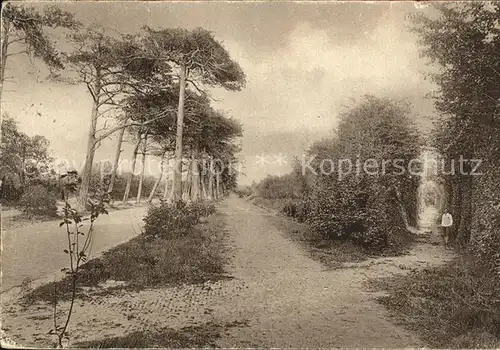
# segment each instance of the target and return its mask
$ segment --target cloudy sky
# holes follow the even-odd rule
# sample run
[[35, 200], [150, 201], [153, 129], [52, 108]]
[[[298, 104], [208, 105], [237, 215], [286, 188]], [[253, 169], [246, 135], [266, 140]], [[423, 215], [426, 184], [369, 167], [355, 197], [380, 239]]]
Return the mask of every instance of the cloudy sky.
[[[268, 174], [283, 174], [289, 171], [290, 158], [301, 154], [312, 142], [330, 134], [337, 122], [340, 111], [364, 94], [410, 99], [414, 105], [418, 124], [425, 128], [434, 113], [431, 102], [424, 97], [434, 87], [422, 77], [427, 65], [419, 55], [415, 36], [408, 31], [409, 16], [427, 8], [410, 3], [265, 3], [190, 3], [82, 2], [60, 4], [63, 9], [74, 13], [79, 20], [88, 25], [95, 23], [120, 33], [135, 33], [143, 26], [196, 28], [200, 26], [211, 30], [240, 64], [247, 75], [247, 87], [239, 92], [213, 91], [216, 107], [226, 110], [244, 124], [243, 150], [240, 156], [246, 175], [239, 180], [243, 184], [263, 178]], [[23, 131], [31, 135], [40, 134], [49, 138], [54, 157], [83, 163], [90, 115], [91, 100], [83, 86], [68, 86], [44, 81], [47, 71], [39, 64], [32, 65], [27, 58], [8, 61], [6, 76], [13, 76], [13, 82], [5, 84], [3, 110], [18, 120]], [[111, 159], [116, 139], [109, 139], [98, 151], [96, 159]], [[130, 147], [125, 148], [125, 157], [130, 158]]]

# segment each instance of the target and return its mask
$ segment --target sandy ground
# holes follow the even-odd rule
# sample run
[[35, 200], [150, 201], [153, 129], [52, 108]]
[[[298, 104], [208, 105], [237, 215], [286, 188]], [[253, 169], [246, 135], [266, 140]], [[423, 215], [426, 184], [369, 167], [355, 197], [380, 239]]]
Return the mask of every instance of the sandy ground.
[[[267, 220], [269, 213], [238, 198], [230, 198], [219, 207], [226, 216], [231, 259], [228, 269], [235, 279], [195, 285], [137, 292], [122, 292], [105, 298], [95, 297], [88, 301], [78, 303], [70, 327], [71, 342], [122, 335], [132, 331], [165, 327], [178, 328], [210, 322], [222, 323], [241, 322], [247, 325], [226, 330], [217, 344], [222, 347], [420, 347], [425, 345], [416, 337], [390, 321], [383, 307], [374, 300], [379, 294], [369, 292], [366, 286], [368, 280], [407, 272], [411, 269], [440, 265], [452, 257], [452, 253], [439, 246], [423, 243], [417, 244], [409, 254], [399, 257], [373, 259], [362, 263], [348, 264], [343, 269], [328, 270], [308, 257], [306, 252], [290, 240]], [[51, 306], [42, 304], [34, 305], [25, 310], [14, 302], [3, 305], [2, 317], [4, 334], [16, 343], [26, 346], [42, 346], [51, 344], [51, 338], [46, 334], [52, 325]]]

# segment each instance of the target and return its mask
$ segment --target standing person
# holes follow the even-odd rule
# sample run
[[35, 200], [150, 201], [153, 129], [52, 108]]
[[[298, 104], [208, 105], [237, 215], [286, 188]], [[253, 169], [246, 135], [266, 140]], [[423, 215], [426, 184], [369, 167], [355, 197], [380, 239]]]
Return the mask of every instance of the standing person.
[[445, 244], [446, 245], [448, 244], [449, 236], [450, 238], [451, 228], [453, 224], [453, 218], [451, 214], [446, 208], [442, 217], [441, 223], [443, 236]]

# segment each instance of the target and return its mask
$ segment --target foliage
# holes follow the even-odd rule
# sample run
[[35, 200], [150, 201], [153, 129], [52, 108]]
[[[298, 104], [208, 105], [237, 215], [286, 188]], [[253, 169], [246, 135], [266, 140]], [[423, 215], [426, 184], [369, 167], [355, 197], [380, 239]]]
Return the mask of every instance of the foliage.
[[63, 68], [62, 60], [60, 56], [46, 32], [46, 28], [54, 28], [58, 27], [74, 29], [78, 27], [79, 23], [74, 20], [74, 16], [70, 13], [61, 10], [55, 6], [50, 6], [45, 9], [44, 13], [37, 12], [34, 8], [18, 4], [8, 3], [2, 9], [2, 23], [3, 27], [2, 44], [2, 79], [3, 83], [4, 73], [7, 55], [7, 50], [12, 43], [23, 43], [25, 47], [24, 53], [29, 54], [44, 61], [49, 67], [59, 69]]
[[[143, 52], [142, 57], [166, 63], [172, 71], [171, 75], [178, 83], [178, 93], [179, 97], [177, 107], [175, 147], [175, 169], [173, 183], [173, 193], [175, 202], [182, 198], [182, 161], [184, 148], [184, 118], [189, 116], [189, 110], [185, 108], [188, 100], [186, 96], [187, 88], [191, 87], [201, 95], [198, 99], [205, 97], [208, 93], [207, 87], [221, 87], [227, 90], [238, 91], [245, 85], [245, 75], [238, 63], [233, 60], [220, 42], [216, 40], [211, 32], [201, 28], [189, 30], [179, 28], [175, 29], [162, 29], [154, 30], [145, 26], [141, 44]], [[213, 177], [216, 176], [217, 189], [214, 193], [216, 197], [220, 192], [220, 177], [211, 171], [209, 185], [213, 184]], [[199, 145], [194, 144], [190, 149], [197, 154], [202, 150]], [[195, 198], [201, 192], [197, 190], [197, 183], [194, 183]], [[235, 185], [234, 181], [230, 181], [231, 187]], [[231, 180], [235, 178], [231, 176], [225, 177]], [[234, 155], [230, 153], [231, 162]], [[213, 170], [213, 162], [209, 167]], [[220, 159], [222, 154], [217, 155]], [[211, 152], [212, 157], [216, 156]], [[188, 93], [188, 97], [193, 95]], [[213, 112], [209, 108], [208, 112]], [[213, 191], [213, 186], [209, 191]]]
[[310, 216], [311, 212], [311, 202], [308, 198], [303, 199], [299, 199], [288, 199], [282, 210], [283, 213], [288, 216], [298, 220], [300, 222], [304, 222], [308, 220]]
[[466, 3], [440, 4], [435, 6], [436, 16], [417, 16], [414, 21], [414, 31], [418, 34], [422, 48], [422, 52], [438, 69], [430, 76], [439, 88], [434, 96], [436, 108], [442, 113], [436, 124], [435, 145], [448, 163], [459, 161], [461, 156], [465, 159], [480, 159], [482, 163], [480, 170], [485, 176], [472, 176], [468, 174], [474, 165], [471, 161], [464, 162], [465, 174], [444, 175], [449, 196], [448, 203], [456, 222], [456, 242], [463, 247], [472, 242], [472, 248], [484, 264], [500, 272], [500, 257], [495, 253], [499, 250], [498, 239], [498, 226], [495, 226], [499, 193], [497, 169], [500, 162], [500, 91], [498, 87], [500, 80], [500, 29], [498, 25], [500, 17], [500, 4], [493, 2], [464, 2]]
[[144, 219], [145, 224], [144, 229], [144, 235], [150, 237], [172, 238], [186, 235], [190, 233], [195, 225], [199, 224], [202, 217], [209, 216], [215, 212], [215, 207], [210, 203], [198, 201], [190, 203], [179, 202], [174, 204], [164, 202], [159, 206], [151, 206], [148, 210], [148, 212]]
[[269, 175], [258, 184], [256, 191], [258, 195], [264, 198], [269, 199], [296, 198], [297, 196], [295, 189], [295, 179], [292, 173], [288, 175], [280, 176], [273, 176]]
[[[95, 287], [109, 280], [125, 282], [125, 286], [120, 284], [115, 288], [128, 288], [136, 290], [153, 287], [166, 286], [182, 283], [202, 283], [208, 281], [215, 281], [224, 277], [225, 254], [224, 239], [225, 234], [223, 217], [219, 215], [214, 215], [205, 223], [191, 229], [191, 232], [183, 236], [169, 237], [168, 239], [147, 237], [143, 235], [134, 238], [105, 252], [102, 256], [90, 260], [81, 266], [78, 273], [77, 298], [85, 299], [86, 295], [82, 287]], [[38, 300], [53, 301], [54, 297], [54, 290], [57, 290], [57, 297], [61, 300], [71, 300], [72, 292], [72, 280], [70, 275], [62, 280], [40, 286], [24, 296], [24, 303], [32, 303]]]
[[[83, 215], [71, 207], [67, 200], [63, 209], [64, 216], [63, 220], [59, 225], [60, 227], [64, 226], [66, 231], [68, 246], [63, 252], [69, 256], [69, 267], [61, 270], [66, 273], [71, 281], [71, 302], [66, 315], [66, 319], [63, 325], [58, 325], [57, 314], [57, 290], [54, 290], [54, 298], [53, 302], [54, 312], [54, 328], [49, 331], [49, 334], [54, 334], [57, 336], [58, 346], [62, 348], [62, 340], [67, 337], [67, 330], [72, 315], [74, 304], [77, 294], [77, 284], [79, 276], [81, 264], [87, 262], [89, 252], [91, 247], [93, 228], [95, 220], [102, 214], [107, 214], [103, 200], [95, 201], [89, 200], [89, 205], [90, 213], [88, 217], [83, 217]], [[85, 220], [90, 222], [86, 233], [83, 229]]]
[[[301, 164], [296, 160], [291, 173], [283, 176], [269, 176], [256, 186], [257, 195], [265, 199], [282, 201], [279, 211], [300, 221], [307, 221], [316, 232], [331, 240], [348, 239], [366, 248], [401, 248], [409, 241], [407, 227], [416, 223], [416, 207], [419, 178], [411, 175], [410, 170], [417, 171], [421, 169], [410, 168], [411, 161], [417, 158], [420, 152], [420, 142], [415, 125], [411, 121], [411, 107], [408, 103], [370, 96], [365, 96], [359, 103], [341, 114], [341, 121], [335, 136], [315, 143], [308, 151]], [[364, 164], [375, 164], [375, 168]]]
[[51, 159], [48, 153], [49, 141], [44, 137], [39, 135], [35, 135], [31, 137], [20, 131], [16, 122], [12, 117], [4, 116], [2, 123], [2, 142], [0, 146], [0, 179], [2, 179], [2, 199], [9, 200], [16, 200], [22, 194], [27, 183], [43, 182], [44, 178], [50, 177], [48, 166]]
[[56, 207], [57, 200], [54, 194], [49, 192], [44, 186], [40, 185], [36, 185], [31, 187], [28, 187], [20, 199], [18, 205], [22, 210], [25, 213], [30, 216], [56, 217], [57, 215], [57, 205]]
[[[332, 239], [350, 239], [366, 247], [385, 247], [401, 244], [406, 233], [406, 227], [413, 216], [409, 216], [408, 212], [417, 211], [408, 204], [416, 202], [418, 180], [407, 172], [410, 161], [419, 155], [419, 142], [415, 128], [411, 121], [411, 110], [408, 104], [370, 96], [366, 96], [360, 103], [343, 113], [336, 137], [313, 146], [309, 153], [316, 156], [311, 163], [317, 176], [310, 200], [311, 209], [309, 222], [315, 230]], [[370, 173], [363, 167], [369, 158], [376, 168], [370, 168]], [[344, 166], [347, 160], [352, 166], [351, 171]], [[324, 160], [332, 160], [333, 162], [320, 163]], [[382, 165], [387, 159], [389, 163]]]
[[239, 186], [235, 188], [234, 191], [238, 196], [240, 198], [248, 197], [248, 196], [252, 195], [254, 191], [251, 186]]
[[143, 41], [145, 56], [156, 59], [160, 58], [175, 67], [189, 67], [191, 74], [189, 78], [192, 81], [196, 81], [201, 84], [212, 86], [220, 86], [228, 90], [239, 90], [245, 85], [245, 76], [241, 68], [236, 62], [232, 60], [229, 54], [220, 42], [216, 40], [211, 32], [201, 28], [190, 30], [180, 28], [172, 29], [164, 29], [154, 30], [146, 26]]

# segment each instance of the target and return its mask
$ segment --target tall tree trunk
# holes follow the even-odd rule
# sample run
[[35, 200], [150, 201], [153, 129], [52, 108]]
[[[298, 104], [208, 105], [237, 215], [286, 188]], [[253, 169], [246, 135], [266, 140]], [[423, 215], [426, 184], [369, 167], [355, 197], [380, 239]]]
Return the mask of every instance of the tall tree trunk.
[[163, 200], [166, 201], [168, 200], [172, 192], [170, 191], [169, 193], [169, 183], [168, 174], [170, 167], [168, 156], [167, 154], [167, 165], [165, 175], [165, 184], [163, 196]]
[[124, 194], [122, 200], [123, 204], [127, 202], [129, 197], [131, 184], [134, 176], [135, 168], [139, 147], [141, 143], [141, 132], [138, 132], [138, 139], [137, 143], [134, 148], [133, 152], [132, 167], [131, 171], [127, 179], [127, 182]]
[[192, 171], [193, 173], [193, 168], [192, 153], [191, 156], [188, 160], [187, 172], [186, 176], [185, 187], [185, 196], [184, 196], [186, 200], [191, 199], [192, 185], [193, 176]]
[[78, 206], [80, 210], [84, 210], [86, 208], [89, 189], [91, 179], [93, 162], [95, 153], [95, 149], [96, 139], [95, 135], [97, 126], [98, 112], [98, 101], [94, 101], [92, 108], [91, 115], [91, 121], [88, 134], [86, 158], [84, 166], [82, 172], [81, 181], [78, 199]]
[[108, 188], [108, 193], [111, 193], [113, 189], [116, 178], [117, 171], [118, 169], [119, 161], [122, 150], [121, 148], [123, 141], [125, 130], [127, 128], [121, 128], [120, 131], [118, 139], [117, 146], [115, 153], [115, 157], [109, 185]]
[[192, 182], [191, 199], [195, 201], [199, 200], [200, 198], [200, 177], [198, 159], [198, 155], [199, 157], [198, 151], [197, 151], [192, 154], [192, 161], [191, 159], [193, 173], [192, 171]]
[[213, 199], [214, 191], [214, 183], [213, 185], [214, 176], [213, 178], [214, 172], [214, 166], [213, 159], [211, 156], [209, 159], [208, 184], [208, 197], [207, 195], [208, 200], [212, 200]]
[[206, 182], [207, 168], [206, 159], [203, 158], [201, 168], [202, 166], [202, 172], [199, 177], [200, 179], [200, 191], [201, 199], [203, 200], [208, 198], [208, 196], [206, 186]]
[[180, 70], [179, 85], [179, 98], [177, 116], [176, 144], [175, 151], [175, 163], [173, 185], [173, 190], [174, 202], [177, 202], [182, 199], [182, 170], [183, 136], [184, 103], [185, 98], [186, 78], [186, 67], [182, 66]]
[[148, 203], [151, 203], [153, 199], [159, 185], [162, 179], [164, 170], [165, 154], [162, 154], [161, 158], [160, 169], [160, 174], [155, 183], [152, 189], [148, 198]]
[[5, 79], [5, 69], [7, 61], [10, 29], [11, 28], [10, 21], [4, 16], [2, 23], [3, 28], [2, 33], [3, 38], [2, 39], [1, 55], [0, 80], [0, 103], [3, 103], [2, 95], [3, 91], [3, 87]]
[[221, 178], [222, 166], [220, 170], [218, 166], [216, 169], [215, 177], [216, 185], [216, 199], [222, 198], [221, 197]]
[[147, 133], [144, 137], [142, 155], [142, 167], [139, 179], [139, 181], [137, 193], [136, 203], [140, 203], [141, 198], [142, 194], [142, 190], [144, 178], [145, 166], [146, 156], [147, 144], [147, 140], [148, 136]]

